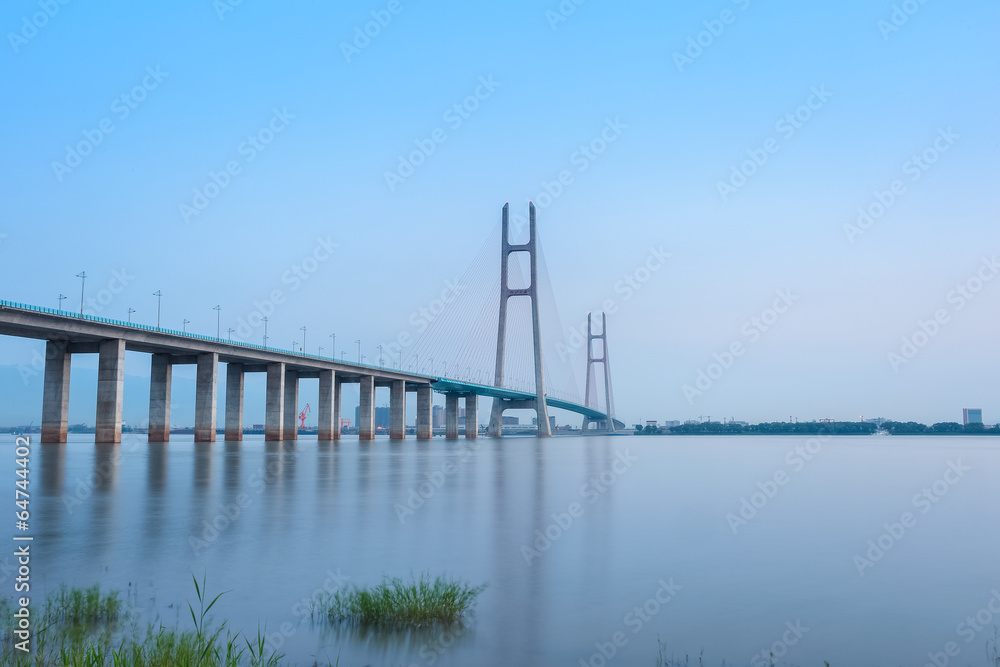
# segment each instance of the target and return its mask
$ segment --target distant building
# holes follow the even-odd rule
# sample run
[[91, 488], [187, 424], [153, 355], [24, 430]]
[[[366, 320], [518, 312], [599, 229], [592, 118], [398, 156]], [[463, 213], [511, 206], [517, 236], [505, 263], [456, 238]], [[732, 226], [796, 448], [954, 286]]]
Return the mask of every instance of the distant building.
[[678, 420], [667, 420], [663, 423], [665, 428], [670, 428], [674, 427], [682, 425], [680, 424], [682, 423]]
[[432, 409], [432, 428], [441, 428], [445, 426], [445, 410], [444, 406], [434, 405]]
[[880, 428], [884, 422], [890, 421], [889, 419], [880, 417], [876, 418], [862, 419], [866, 423], [870, 423], [874, 424]]
[[509, 416], [502, 416], [502, 425], [508, 425], [512, 426], [519, 425], [519, 417]]
[[646, 423], [647, 426], [651, 426], [656, 427], [658, 426], [658, 422], [655, 420], [647, 420]]
[[[389, 429], [390, 425], [390, 408], [387, 406], [383, 407], [375, 407], [374, 412], [374, 427], [377, 429]], [[360, 428], [360, 408], [356, 406], [355, 413], [355, 426]]]
[[696, 420], [686, 420], [685, 422], [684, 420], [684, 425], [695, 425], [700, 423], [702, 423]]
[[982, 413], [982, 409], [975, 409], [965, 408], [963, 411], [963, 422], [965, 425], [974, 424], [983, 424]]

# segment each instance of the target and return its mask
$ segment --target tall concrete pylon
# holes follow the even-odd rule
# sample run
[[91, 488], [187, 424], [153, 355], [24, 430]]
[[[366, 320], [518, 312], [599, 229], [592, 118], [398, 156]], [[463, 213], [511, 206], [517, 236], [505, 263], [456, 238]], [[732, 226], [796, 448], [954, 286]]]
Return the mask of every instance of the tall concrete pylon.
[[[602, 311], [602, 329], [600, 334], [594, 334], [592, 328], [592, 314], [588, 312], [588, 332], [587, 349], [588, 355], [585, 400], [584, 404], [588, 407], [597, 407], [591, 405], [591, 379], [593, 375], [593, 364], [598, 363], [603, 364], [603, 370], [605, 390], [605, 408], [608, 414], [608, 419], [602, 430], [615, 432], [614, 416], [612, 412], [612, 399], [610, 373], [608, 354], [606, 314]], [[602, 340], [602, 356], [598, 359], [593, 356], [593, 340]], [[587, 431], [594, 420], [585, 416], [583, 419], [582, 430]], [[598, 428], [601, 429], [601, 422], [597, 420]]]
[[[538, 437], [550, 437], [551, 432], [545, 397], [544, 374], [540, 334], [539, 305], [537, 287], [537, 253], [536, 210], [533, 203], [529, 201], [529, 241], [524, 244], [514, 245], [509, 242], [509, 201], [502, 208], [501, 256], [501, 282], [495, 378], [494, 387], [503, 387], [507, 305], [508, 298], [515, 296], [528, 296], [531, 302], [536, 397], [532, 400], [518, 401], [494, 398], [488, 434], [497, 437], [502, 435], [502, 414], [505, 409], [534, 409], [537, 415]], [[510, 289], [508, 282], [508, 258], [514, 252], [527, 252], [530, 257], [530, 285], [523, 289]]]

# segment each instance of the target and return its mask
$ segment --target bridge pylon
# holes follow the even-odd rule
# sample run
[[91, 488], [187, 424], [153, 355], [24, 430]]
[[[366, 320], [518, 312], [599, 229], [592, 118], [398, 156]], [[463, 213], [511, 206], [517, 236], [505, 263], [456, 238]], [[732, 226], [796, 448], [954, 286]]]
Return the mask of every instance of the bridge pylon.
[[[537, 415], [538, 437], [551, 437], [551, 432], [545, 396], [544, 375], [540, 330], [537, 271], [538, 263], [537, 253], [536, 210], [533, 203], [529, 201], [529, 241], [524, 244], [511, 244], [509, 238], [509, 202], [503, 206], [501, 240], [501, 280], [495, 376], [494, 387], [503, 387], [507, 310], [508, 298], [516, 296], [528, 296], [531, 300], [532, 326], [534, 354], [535, 388], [536, 398], [524, 401], [515, 401], [494, 397], [488, 433], [491, 437], [502, 436], [502, 416], [505, 409], [534, 409]], [[514, 252], [527, 252], [530, 257], [530, 286], [522, 289], [509, 288], [508, 273], [508, 258]]]
[[[607, 420], [594, 420], [586, 416], [583, 417], [582, 430], [587, 431], [592, 423], [597, 425], [596, 430], [611, 432], [616, 432], [616, 425], [613, 413], [613, 403], [608, 352], [606, 314], [602, 311], [602, 328], [600, 334], [594, 334], [592, 327], [592, 314], [588, 312], [587, 365], [585, 403], [586, 407], [596, 407], [591, 401], [591, 382], [594, 364], [602, 364], [603, 368], [605, 399], [605, 409], [608, 416]], [[594, 357], [593, 340], [602, 340], [602, 351], [600, 359]], [[596, 395], [593, 399], [596, 403]]]

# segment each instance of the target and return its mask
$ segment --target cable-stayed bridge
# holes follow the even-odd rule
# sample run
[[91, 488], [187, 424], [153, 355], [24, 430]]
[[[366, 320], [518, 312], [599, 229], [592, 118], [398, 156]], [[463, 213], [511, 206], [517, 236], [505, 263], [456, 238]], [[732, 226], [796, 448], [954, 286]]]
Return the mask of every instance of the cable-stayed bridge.
[[[226, 363], [225, 440], [242, 441], [245, 373], [266, 373], [266, 440], [297, 440], [299, 379], [319, 379], [318, 419], [320, 440], [340, 439], [342, 385], [359, 384], [359, 438], [372, 440], [376, 433], [374, 414], [376, 386], [390, 388], [390, 438], [404, 439], [407, 393], [416, 392], [416, 438], [429, 439], [433, 434], [432, 410], [433, 392], [445, 394], [445, 433], [447, 438], [459, 438], [459, 400], [465, 401], [465, 438], [478, 438], [479, 396], [493, 399], [488, 434], [502, 436], [504, 410], [535, 410], [539, 437], [551, 435], [548, 407], [580, 413], [584, 430], [610, 432], [625, 428], [614, 416], [614, 403], [607, 352], [606, 318], [598, 335], [592, 332], [588, 315], [586, 389], [581, 399], [538, 240], [535, 206], [529, 202], [529, 219], [516, 218], [512, 238], [508, 203], [502, 209], [501, 221], [460, 281], [460, 295], [431, 322], [404, 359], [391, 367], [358, 363], [173, 330], [0, 300], [0, 334], [46, 340], [41, 439], [44, 444], [67, 441], [70, 364], [75, 354], [99, 354], [95, 438], [98, 443], [121, 442], [125, 350], [150, 353], [149, 441], [169, 441], [172, 373], [173, 365], [196, 365], [195, 442], [215, 442], [219, 364]], [[600, 363], [604, 391], [598, 391], [594, 366]], [[601, 357], [595, 359], [593, 341], [602, 341]], [[495, 251], [500, 244], [499, 272]]]

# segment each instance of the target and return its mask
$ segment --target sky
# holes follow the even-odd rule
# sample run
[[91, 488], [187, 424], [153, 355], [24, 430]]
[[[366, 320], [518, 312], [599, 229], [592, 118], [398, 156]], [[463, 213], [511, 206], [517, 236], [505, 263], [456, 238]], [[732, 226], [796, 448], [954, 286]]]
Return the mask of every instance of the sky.
[[[234, 328], [256, 343], [263, 333], [251, 316], [269, 310], [271, 344], [291, 346], [306, 325], [309, 349], [337, 334], [337, 348], [355, 357], [358, 339], [366, 356], [416, 330], [412, 317], [461, 277], [495, 227], [505, 201], [522, 216], [533, 199], [552, 290], [566, 331], [606, 308], [617, 417], [625, 422], [733, 418], [750, 421], [875, 418], [960, 422], [962, 407], [981, 407], [988, 424], [1000, 421], [995, 312], [1000, 304], [996, 186], [1000, 7], [984, 0], [810, 3], [749, 0], [685, 3], [548, 0], [477, 3], [382, 0], [333, 4], [221, 0], [171, 3], [96, 3], [13, 0], [0, 8], [0, 65], [3, 217], [0, 221], [0, 298], [50, 307], [78, 310], [83, 270], [92, 314], [155, 324], [159, 289], [163, 326], [209, 334]], [[0, 342], [0, 424], [38, 422], [41, 411], [40, 341], [1, 337]], [[93, 421], [93, 354], [74, 358], [70, 421]], [[128, 354], [125, 420], [143, 421], [149, 357]], [[249, 383], [247, 423], [257, 421], [264, 405]], [[175, 391], [190, 394], [194, 375], [179, 371]], [[175, 421], [183, 422], [194, 406], [174, 400]], [[586, 353], [578, 349], [572, 361], [582, 382]]]

